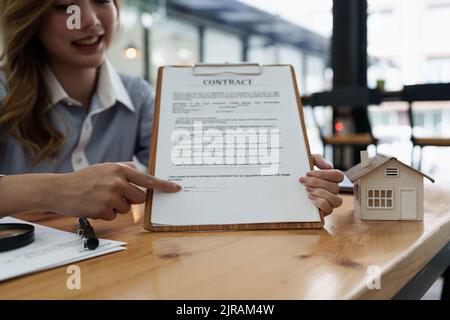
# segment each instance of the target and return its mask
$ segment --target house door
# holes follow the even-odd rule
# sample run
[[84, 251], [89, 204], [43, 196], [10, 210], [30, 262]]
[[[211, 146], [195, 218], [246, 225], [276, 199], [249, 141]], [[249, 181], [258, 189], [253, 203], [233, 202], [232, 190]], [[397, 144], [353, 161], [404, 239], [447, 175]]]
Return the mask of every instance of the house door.
[[400, 218], [403, 219], [416, 219], [417, 217], [417, 193], [416, 189], [401, 189], [400, 192]]

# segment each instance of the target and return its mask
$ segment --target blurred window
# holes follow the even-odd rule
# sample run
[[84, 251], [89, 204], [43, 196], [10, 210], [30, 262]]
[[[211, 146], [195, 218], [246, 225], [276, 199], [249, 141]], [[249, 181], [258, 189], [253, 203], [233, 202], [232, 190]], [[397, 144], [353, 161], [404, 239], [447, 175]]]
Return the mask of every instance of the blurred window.
[[143, 76], [144, 61], [143, 50], [144, 50], [143, 43], [143, 29], [139, 21], [139, 13], [134, 9], [125, 5], [121, 10], [120, 21], [121, 19], [121, 25], [116, 37], [108, 51], [108, 57], [118, 71], [131, 75], [138, 76]]
[[429, 58], [426, 62], [426, 82], [433, 83], [450, 82], [450, 56], [445, 58]]
[[248, 54], [248, 61], [263, 64], [274, 64], [278, 63], [277, 54], [277, 48], [270, 40], [260, 36], [251, 36], [249, 40], [249, 46], [247, 56]]
[[195, 25], [186, 23], [182, 21], [171, 19], [167, 19], [152, 27], [151, 38], [152, 76], [152, 82], [154, 82], [156, 78], [156, 73], [159, 66], [172, 64], [181, 65], [191, 65], [199, 62], [199, 36], [197, 27]]
[[325, 61], [321, 57], [313, 55], [306, 55], [306, 79], [305, 83], [306, 87], [305, 89], [306, 93], [312, 93], [325, 90]]
[[242, 43], [241, 39], [237, 36], [228, 32], [224, 32], [222, 31], [209, 28], [205, 28], [204, 41], [205, 51], [204, 62], [209, 63], [239, 62], [243, 59], [241, 58], [242, 52]]

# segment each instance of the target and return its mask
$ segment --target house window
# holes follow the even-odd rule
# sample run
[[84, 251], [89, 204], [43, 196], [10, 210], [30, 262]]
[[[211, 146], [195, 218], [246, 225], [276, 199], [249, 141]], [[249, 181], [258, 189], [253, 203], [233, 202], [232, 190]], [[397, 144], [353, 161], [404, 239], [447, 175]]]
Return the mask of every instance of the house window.
[[368, 189], [367, 194], [367, 208], [370, 209], [393, 209], [393, 190], [391, 189]]
[[399, 168], [397, 167], [387, 167], [385, 170], [385, 176], [388, 177], [399, 177]]

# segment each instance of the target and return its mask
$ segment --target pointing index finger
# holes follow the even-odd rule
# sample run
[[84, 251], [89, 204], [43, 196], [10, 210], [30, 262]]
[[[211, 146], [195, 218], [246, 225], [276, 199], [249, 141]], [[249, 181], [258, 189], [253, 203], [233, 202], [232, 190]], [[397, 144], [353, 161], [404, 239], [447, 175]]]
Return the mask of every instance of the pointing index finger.
[[181, 190], [181, 186], [175, 183], [165, 180], [159, 179], [150, 175], [131, 168], [126, 168], [126, 177], [128, 181], [136, 185], [150, 189], [157, 189], [166, 192], [177, 192]]

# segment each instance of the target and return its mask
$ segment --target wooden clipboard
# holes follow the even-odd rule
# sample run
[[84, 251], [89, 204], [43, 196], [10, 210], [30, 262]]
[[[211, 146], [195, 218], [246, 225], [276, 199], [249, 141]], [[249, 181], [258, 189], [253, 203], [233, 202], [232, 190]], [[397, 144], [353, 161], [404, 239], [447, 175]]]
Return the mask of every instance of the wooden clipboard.
[[[145, 206], [144, 222], [144, 228], [149, 231], [209, 231], [232, 230], [255, 230], [288, 229], [322, 228], [324, 225], [324, 216], [323, 211], [319, 209], [320, 218], [320, 222], [300, 222], [254, 223], [232, 224], [219, 224], [179, 226], [161, 225], [153, 224], [151, 220], [152, 216], [153, 190], [148, 188]], [[310, 169], [313, 170], [314, 165], [310, 150], [304, 118], [303, 110], [295, 73], [293, 66], [278, 64], [262, 66], [258, 64], [202, 64], [193, 66], [169, 66], [177, 68], [191, 68], [194, 75], [206, 75], [200, 72], [201, 68], [217, 68], [222, 67], [235, 68], [248, 67], [249, 73], [239, 73], [240, 75], [245, 74], [257, 74], [257, 72], [261, 72], [263, 67], [267, 67], [288, 66], [291, 71], [292, 81], [295, 92], [300, 120], [306, 149], [308, 154]], [[151, 148], [149, 164], [149, 173], [154, 176], [155, 174], [158, 133], [160, 113], [162, 89], [162, 81], [164, 74], [164, 66], [158, 68], [155, 104], [154, 119], [151, 141]], [[217, 75], [218, 73], [208, 73], [212, 75]], [[229, 71], [225, 73], [236, 73]]]

